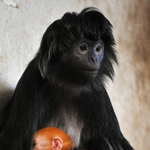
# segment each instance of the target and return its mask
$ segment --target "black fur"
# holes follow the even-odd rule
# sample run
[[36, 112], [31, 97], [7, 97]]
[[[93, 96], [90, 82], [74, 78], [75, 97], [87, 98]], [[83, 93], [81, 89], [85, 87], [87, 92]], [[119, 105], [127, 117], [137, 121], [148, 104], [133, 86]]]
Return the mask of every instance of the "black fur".
[[[108, 20], [95, 8], [86, 8], [80, 14], [72, 13], [67, 13], [59, 20], [57, 20], [49, 26], [42, 38], [41, 45], [37, 54], [33, 60], [32, 60], [23, 74], [17, 86], [12, 99], [2, 113], [6, 115], [0, 129], [0, 150], [31, 150], [33, 137], [34, 133], [39, 129], [49, 126], [54, 126], [60, 128], [66, 132], [74, 133], [77, 134], [73, 139], [74, 142], [80, 140], [80, 144], [73, 149], [102, 150], [133, 150], [133, 149], [121, 133], [118, 122], [113, 109], [109, 98], [104, 86], [105, 77], [113, 78], [114, 71], [112, 66], [115, 61], [117, 64], [117, 60], [114, 47], [115, 43], [112, 33], [112, 26]], [[84, 38], [88, 39], [92, 41], [96, 41], [100, 39], [104, 42], [104, 57], [100, 66], [100, 68], [96, 77], [91, 79], [82, 76], [72, 59], [68, 57], [68, 61], [62, 62], [62, 56], [67, 55], [72, 51], [73, 47], [78, 40]], [[69, 129], [74, 129], [70, 132]]]

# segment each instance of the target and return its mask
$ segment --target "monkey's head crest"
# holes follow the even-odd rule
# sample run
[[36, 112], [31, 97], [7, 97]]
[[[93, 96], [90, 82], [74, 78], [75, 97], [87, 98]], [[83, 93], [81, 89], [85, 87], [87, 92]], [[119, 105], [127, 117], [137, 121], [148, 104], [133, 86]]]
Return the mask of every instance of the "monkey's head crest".
[[104, 77], [108, 77], [113, 78], [114, 71], [113, 66], [113, 62], [117, 62], [117, 58], [115, 52], [114, 45], [115, 47], [115, 41], [112, 32], [112, 26], [111, 24], [105, 17], [97, 8], [90, 7], [83, 10], [78, 14], [74, 12], [72, 13], [65, 13], [62, 17], [61, 19], [57, 20], [50, 25], [47, 29], [43, 36], [38, 54], [37, 53], [38, 63], [38, 67], [43, 78], [46, 78], [51, 69], [51, 64], [54, 62], [60, 62], [62, 56], [64, 52], [71, 51], [73, 43], [74, 43], [80, 39], [85, 38], [91, 41], [96, 41], [100, 39], [103, 41], [104, 45], [104, 55], [99, 72], [97, 78], [98, 79], [102, 82], [104, 79]]

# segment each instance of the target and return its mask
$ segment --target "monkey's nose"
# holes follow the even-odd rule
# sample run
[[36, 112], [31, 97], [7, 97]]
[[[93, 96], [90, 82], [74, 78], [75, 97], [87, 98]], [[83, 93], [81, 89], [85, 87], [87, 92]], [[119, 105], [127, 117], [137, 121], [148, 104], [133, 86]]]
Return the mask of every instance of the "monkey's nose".
[[95, 57], [91, 57], [91, 61], [95, 64], [97, 62], [97, 58]]

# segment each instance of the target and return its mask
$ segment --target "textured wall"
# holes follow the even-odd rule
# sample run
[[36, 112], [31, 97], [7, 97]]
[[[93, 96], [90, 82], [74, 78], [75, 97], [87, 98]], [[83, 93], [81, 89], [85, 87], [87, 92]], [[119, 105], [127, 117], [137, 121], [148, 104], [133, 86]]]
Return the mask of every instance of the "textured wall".
[[46, 0], [42, 1], [36, 0], [0, 0], [0, 74], [0, 109], [2, 109], [3, 105], [9, 98], [12, 94], [16, 84], [28, 63], [34, 56], [38, 49], [42, 35], [46, 29], [54, 20], [59, 18], [67, 11], [74, 11], [78, 12], [85, 7], [90, 6], [98, 7], [114, 26], [114, 32], [117, 44], [117, 48], [119, 61], [119, 67], [116, 67], [116, 75], [113, 83], [109, 81], [108, 90], [109, 92], [123, 132], [126, 137], [136, 150], [150, 150], [150, 141], [149, 143], [150, 135], [150, 0], [126, 0], [122, 1], [118, 0], [69, 0]]

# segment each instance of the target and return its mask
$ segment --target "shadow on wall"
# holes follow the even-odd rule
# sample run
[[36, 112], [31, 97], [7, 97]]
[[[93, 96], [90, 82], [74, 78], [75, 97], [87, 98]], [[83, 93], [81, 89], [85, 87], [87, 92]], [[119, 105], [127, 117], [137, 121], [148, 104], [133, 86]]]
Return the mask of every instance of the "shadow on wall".
[[5, 107], [11, 99], [13, 95], [14, 90], [12, 89], [8, 86], [6, 88], [6, 84], [0, 81], [1, 85], [0, 90], [0, 125], [3, 119], [4, 116], [5, 118], [5, 115], [3, 115], [3, 118], [1, 113]]
[[[5, 88], [5, 90], [0, 90], [0, 114], [4, 108], [10, 100], [12, 97], [14, 90], [12, 90], [12, 89], [8, 87], [9, 88]], [[1, 85], [2, 87], [4, 86], [2, 85]]]

